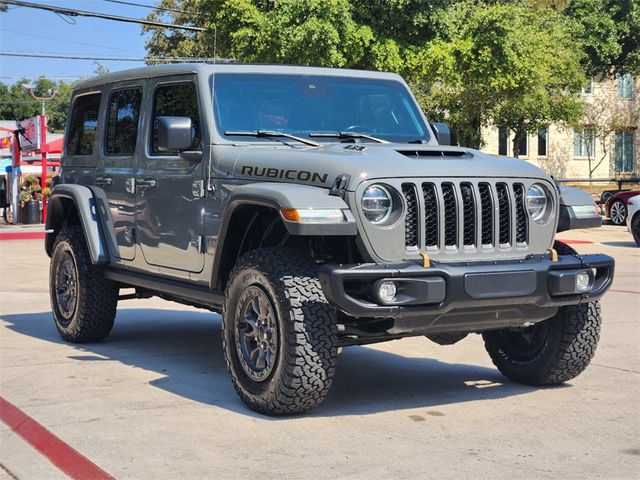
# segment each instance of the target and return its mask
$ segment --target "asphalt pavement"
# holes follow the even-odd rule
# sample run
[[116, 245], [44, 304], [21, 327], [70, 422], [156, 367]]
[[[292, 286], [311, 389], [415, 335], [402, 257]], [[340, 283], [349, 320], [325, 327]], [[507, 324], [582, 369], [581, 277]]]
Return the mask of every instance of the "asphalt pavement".
[[[346, 348], [340, 356], [334, 386], [323, 404], [306, 415], [274, 419], [247, 410], [234, 392], [223, 361], [219, 315], [156, 299], [121, 301], [113, 333], [104, 343], [72, 346], [58, 338], [51, 316], [48, 294], [48, 260], [41, 240], [0, 240], [0, 397], [22, 413], [16, 423], [33, 426], [28, 431], [37, 438], [46, 432], [106, 474], [119, 479], [233, 478], [326, 479], [346, 478], [637, 479], [640, 475], [640, 253], [623, 227], [606, 226], [598, 229], [562, 233], [580, 253], [608, 253], [616, 258], [616, 277], [611, 290], [602, 301], [603, 324], [600, 344], [594, 360], [583, 374], [562, 387], [537, 389], [507, 381], [492, 365], [479, 335], [471, 335], [454, 346], [443, 347], [419, 337], [370, 346]], [[0, 422], [0, 479], [49, 479], [69, 478], [46, 458], [53, 446], [34, 448], [25, 439]]]

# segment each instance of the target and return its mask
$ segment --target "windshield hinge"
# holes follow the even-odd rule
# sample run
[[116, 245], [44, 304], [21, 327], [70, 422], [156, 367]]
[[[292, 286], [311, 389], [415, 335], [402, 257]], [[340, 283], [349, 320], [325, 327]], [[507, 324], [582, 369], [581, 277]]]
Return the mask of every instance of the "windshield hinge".
[[335, 180], [330, 190], [329, 195], [332, 196], [338, 196], [344, 198], [350, 180], [350, 176], [346, 174], [340, 174]]

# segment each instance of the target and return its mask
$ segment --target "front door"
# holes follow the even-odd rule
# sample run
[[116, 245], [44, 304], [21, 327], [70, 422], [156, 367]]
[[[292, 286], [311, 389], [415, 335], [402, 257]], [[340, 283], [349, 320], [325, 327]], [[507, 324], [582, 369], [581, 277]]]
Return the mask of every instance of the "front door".
[[150, 86], [150, 101], [151, 109], [146, 128], [146, 144], [142, 158], [142, 169], [136, 181], [138, 199], [137, 226], [137, 236], [145, 261], [151, 265], [192, 272], [201, 272], [204, 265], [204, 193], [200, 183], [204, 177], [204, 161], [183, 160], [177, 152], [159, 151], [155, 141], [155, 119], [160, 116], [178, 116], [191, 118], [193, 127], [193, 142], [190, 150], [202, 150], [201, 126], [195, 76], [185, 77], [158, 78]]

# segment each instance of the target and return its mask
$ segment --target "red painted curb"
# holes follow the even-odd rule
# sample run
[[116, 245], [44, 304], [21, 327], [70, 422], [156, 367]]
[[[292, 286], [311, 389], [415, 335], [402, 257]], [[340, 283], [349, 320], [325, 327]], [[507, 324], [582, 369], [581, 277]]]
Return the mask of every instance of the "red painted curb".
[[0, 232], [0, 240], [18, 240], [39, 239], [44, 239], [45, 235], [44, 231], [37, 231], [33, 232]]
[[573, 240], [559, 239], [559, 241], [563, 242], [563, 243], [571, 245], [572, 244], [577, 244], [575, 245], [584, 244], [591, 244], [596, 243], [592, 241], [578, 240]]
[[114, 478], [52, 433], [36, 421], [0, 396], [0, 419], [10, 428], [59, 469], [74, 480], [115, 480]]

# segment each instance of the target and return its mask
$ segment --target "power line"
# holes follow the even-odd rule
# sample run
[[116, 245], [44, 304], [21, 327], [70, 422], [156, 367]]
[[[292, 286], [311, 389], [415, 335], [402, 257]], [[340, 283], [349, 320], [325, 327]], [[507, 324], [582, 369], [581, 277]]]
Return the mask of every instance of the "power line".
[[231, 60], [221, 59], [216, 59], [209, 57], [135, 57], [113, 56], [100, 56], [73, 54], [68, 54], [40, 52], [0, 51], [0, 56], [22, 57], [33, 58], [48, 58], [72, 60], [112, 61], [135, 62], [151, 62], [168, 63], [172, 62], [181, 63], [197, 63], [208, 62], [227, 63]]
[[180, 29], [190, 31], [202, 32], [206, 30], [205, 28], [192, 26], [171, 24], [169, 23], [113, 15], [74, 9], [46, 5], [18, 0], [2, 0], [5, 4], [19, 6], [48, 11], [63, 15], [91, 17], [128, 23], [132, 23], [158, 27], [174, 29]]
[[140, 7], [152, 9], [160, 11], [164, 11], [168, 12], [185, 14], [197, 16], [203, 15], [201, 13], [188, 11], [166, 7], [161, 7], [152, 5], [142, 4], [139, 3], [120, 0], [102, 0], [110, 3], [122, 4], [124, 5]]

